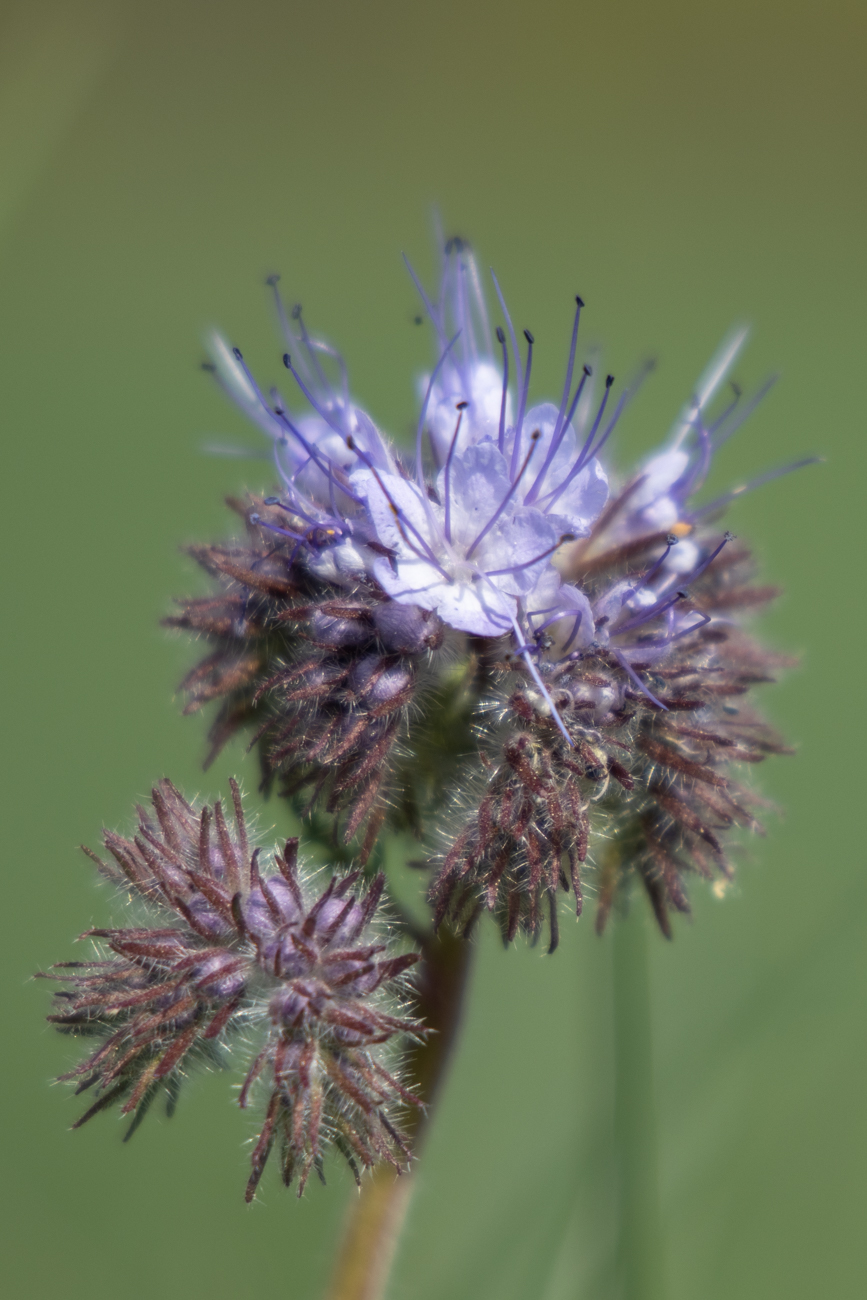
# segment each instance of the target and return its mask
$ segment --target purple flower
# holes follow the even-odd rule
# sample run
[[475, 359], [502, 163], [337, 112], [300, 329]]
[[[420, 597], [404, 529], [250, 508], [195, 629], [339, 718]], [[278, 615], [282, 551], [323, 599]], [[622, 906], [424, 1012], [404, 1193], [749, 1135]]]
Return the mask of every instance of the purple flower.
[[420, 485], [395, 476], [362, 469], [352, 476], [353, 487], [365, 500], [377, 537], [391, 555], [375, 558], [372, 573], [392, 600], [436, 611], [449, 626], [482, 636], [498, 636], [513, 630], [520, 597], [531, 592], [561, 540], [558, 528], [539, 511], [517, 506], [505, 459], [493, 443], [485, 442], [450, 457], [436, 479], [436, 499], [432, 499]]

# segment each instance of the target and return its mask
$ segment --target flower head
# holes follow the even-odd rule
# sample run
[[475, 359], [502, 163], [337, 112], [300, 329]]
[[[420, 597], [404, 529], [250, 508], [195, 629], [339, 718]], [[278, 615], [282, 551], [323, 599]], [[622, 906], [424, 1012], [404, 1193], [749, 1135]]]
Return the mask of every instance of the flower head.
[[96, 1049], [62, 1078], [77, 1083], [77, 1093], [94, 1088], [98, 1097], [74, 1127], [117, 1101], [124, 1115], [132, 1115], [129, 1137], [160, 1090], [166, 1091], [171, 1109], [186, 1071], [197, 1061], [212, 1061], [241, 1034], [256, 1046], [238, 1099], [243, 1107], [258, 1076], [268, 1078], [269, 1097], [246, 1196], [251, 1200], [273, 1143], [279, 1141], [284, 1182], [298, 1178], [300, 1194], [313, 1167], [320, 1171], [325, 1147], [335, 1144], [355, 1171], [384, 1159], [400, 1169], [410, 1153], [394, 1121], [395, 1110], [415, 1100], [386, 1067], [380, 1050], [398, 1035], [419, 1033], [421, 1026], [401, 1015], [393, 997], [402, 973], [417, 960], [415, 953], [391, 954], [375, 929], [383, 877], [359, 892], [360, 872], [334, 876], [317, 897], [298, 871], [296, 840], [273, 854], [269, 870], [261, 861], [261, 850], [250, 845], [238, 788], [232, 782], [233, 820], [227, 820], [221, 804], [193, 806], [166, 780], [152, 791], [153, 815], [140, 808], [138, 833], [132, 841], [105, 831], [105, 844], [114, 862], [95, 860], [103, 872], [147, 905], [149, 924], [88, 931], [102, 951], [95, 961], [60, 963], [52, 977], [64, 983], [52, 1021], [62, 1029], [99, 1040]]
[[[606, 457], [610, 438], [639, 383], [617, 390], [610, 374], [601, 383], [577, 352], [583, 301], [577, 296], [560, 402], [529, 404], [535, 337], [525, 329], [523, 350], [495, 278], [503, 324], [492, 332], [475, 260], [463, 239], [445, 243], [439, 295], [431, 298], [411, 270], [435, 332], [437, 361], [424, 381], [413, 464], [406, 463], [350, 401], [343, 368], [340, 392], [328, 389], [324, 375], [292, 373], [314, 413], [288, 421], [281, 398], [262, 420], [307, 429], [318, 450], [290, 475], [277, 451], [285, 490], [248, 518], [277, 540], [268, 556], [283, 554], [298, 589], [328, 579], [327, 602], [303, 602], [298, 619], [315, 607], [338, 613], [331, 646], [307, 625], [318, 654], [303, 658], [291, 642], [254, 697], [273, 709], [263, 734], [281, 738], [270, 752], [291, 791], [308, 782], [334, 813], [348, 800], [350, 831], [369, 817], [363, 852], [370, 851], [389, 799], [385, 760], [409, 738], [410, 703], [422, 658], [419, 647], [392, 663], [381, 640], [364, 641], [373, 605], [383, 625], [401, 609], [414, 626], [438, 629], [426, 642], [424, 662], [436, 690], [438, 646], [479, 656], [478, 734], [486, 768], [482, 787], [443, 856], [432, 894], [440, 916], [465, 916], [480, 904], [499, 912], [505, 933], [537, 932], [547, 906], [543, 894], [565, 884], [579, 904], [596, 826], [626, 845], [627, 874], [659, 861], [660, 843], [682, 866], [642, 876], [665, 929], [664, 907], [685, 907], [680, 870], [729, 870], [722, 846], [707, 858], [707, 843], [721, 844], [717, 821], [751, 823], [746, 793], [730, 793], [740, 812], [717, 802], [707, 815], [707, 788], [736, 790], [728, 764], [758, 757], [749, 737], [763, 735], [761, 754], [780, 746], [770, 733], [721, 702], [767, 674], [775, 659], [744, 636], [741, 616], [770, 594], [747, 585], [748, 553], [713, 525], [731, 498], [806, 461], [767, 474], [703, 504], [697, 500], [715, 453], [752, 412], [768, 387], [745, 400], [738, 387], [719, 413], [713, 407], [747, 334], [734, 330], [705, 370], [662, 448], [611, 490]], [[695, 735], [714, 737], [708, 756], [663, 762], [672, 714], [684, 715]], [[285, 631], [297, 614], [286, 609], [267, 618]], [[370, 679], [383, 697], [374, 704], [355, 686]], [[315, 347], [300, 324], [301, 353], [315, 360]], [[413, 782], [412, 747], [400, 780]], [[302, 502], [298, 485], [316, 479]], [[666, 881], [665, 905], [653, 879]], [[715, 772], [702, 782], [693, 768]], [[357, 601], [369, 612], [347, 614]]]

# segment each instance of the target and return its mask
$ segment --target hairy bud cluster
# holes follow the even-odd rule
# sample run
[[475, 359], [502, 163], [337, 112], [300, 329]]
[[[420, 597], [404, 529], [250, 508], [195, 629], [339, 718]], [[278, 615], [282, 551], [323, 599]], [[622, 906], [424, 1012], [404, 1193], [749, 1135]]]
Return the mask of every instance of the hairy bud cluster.
[[[640, 880], [662, 932], [671, 938], [670, 911], [689, 912], [685, 877], [695, 873], [722, 888], [733, 872], [726, 848], [727, 833], [736, 825], [759, 831], [754, 798], [738, 777], [743, 765], [759, 763], [770, 753], [787, 752], [774, 732], [743, 702], [748, 690], [786, 662], [748, 637], [731, 621], [735, 612], [758, 608], [774, 596], [774, 589], [751, 586], [749, 552], [728, 547], [707, 567], [682, 604], [699, 617], [696, 631], [670, 645], [664, 657], [625, 668], [610, 646], [597, 645], [544, 669], [549, 695], [569, 735], [569, 744], [554, 722], [548, 704], [531, 685], [516, 688], [499, 706], [494, 745], [486, 750], [487, 779], [462, 827], [443, 857], [430, 891], [439, 917], [450, 915], [467, 927], [484, 907], [496, 912], [505, 938], [511, 940], [520, 928], [535, 938], [548, 919], [552, 950], [557, 944], [557, 891], [571, 892], [579, 916], [583, 906], [582, 876], [588, 873], [597, 899], [596, 928], [602, 932], [614, 902]], [[608, 545], [602, 533], [572, 561], [587, 591], [603, 593], [634, 565], [651, 564], [660, 539], [649, 536], [627, 547]], [[515, 675], [502, 672], [504, 686]]]
[[250, 499], [244, 511], [248, 526], [248, 547], [194, 547], [193, 556], [222, 582], [221, 596], [182, 601], [182, 611], [165, 622], [206, 636], [214, 648], [181, 684], [190, 697], [185, 711], [194, 713], [213, 698], [222, 697], [221, 708], [211, 728], [212, 757], [240, 725], [254, 723], [267, 781], [280, 776], [285, 795], [302, 795], [301, 808], [308, 812], [318, 806], [341, 820], [340, 836], [347, 845], [361, 833], [358, 860], [367, 861], [386, 813], [390, 754], [406, 723], [423, 668], [443, 640], [443, 627], [435, 612], [389, 602], [373, 582], [359, 582], [350, 592], [318, 579], [290, 560], [285, 547], [276, 546], [264, 527], [272, 513], [260, 500]]
[[410, 1153], [394, 1119], [395, 1112], [416, 1099], [384, 1065], [380, 1049], [397, 1035], [423, 1032], [416, 1022], [391, 1012], [400, 977], [417, 959], [416, 954], [387, 955], [387, 943], [377, 941], [375, 925], [384, 879], [380, 875], [359, 894], [360, 872], [334, 876], [317, 898], [297, 870], [297, 840], [289, 840], [265, 870], [259, 848], [251, 849], [237, 785], [232, 784], [234, 818], [228, 822], [221, 805], [194, 807], [166, 780], [152, 791], [153, 816], [140, 808], [138, 832], [132, 841], [105, 831], [104, 840], [113, 862], [93, 858], [106, 876], [146, 902], [152, 924], [87, 932], [105, 953], [93, 961], [59, 963], [51, 977], [64, 983], [52, 1021], [67, 1031], [98, 1039], [97, 1048], [63, 1078], [76, 1083], [77, 1094], [94, 1088], [98, 1098], [75, 1124], [76, 1128], [116, 1101], [135, 1129], [158, 1093], [164, 1089], [171, 1111], [185, 1073], [196, 1062], [219, 1060], [219, 1049], [239, 1039], [256, 1044], [238, 1100], [244, 1108], [256, 1078], [267, 1077], [269, 1093], [246, 1196], [251, 1200], [273, 1143], [279, 1142], [282, 1174], [287, 1186], [297, 1177], [300, 1195], [312, 1169], [321, 1172], [325, 1145], [336, 1145], [355, 1172], [382, 1159], [401, 1169]]

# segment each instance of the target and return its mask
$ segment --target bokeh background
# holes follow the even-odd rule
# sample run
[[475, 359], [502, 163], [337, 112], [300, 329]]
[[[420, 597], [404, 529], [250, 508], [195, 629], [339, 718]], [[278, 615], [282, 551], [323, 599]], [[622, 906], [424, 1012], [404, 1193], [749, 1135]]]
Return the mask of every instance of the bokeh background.
[[[822, 452], [828, 463], [774, 484], [737, 505], [731, 526], [755, 540], [766, 576], [787, 591], [763, 625], [768, 638], [803, 657], [765, 704], [800, 750], [759, 772], [765, 794], [786, 809], [765, 841], [749, 846], [737, 887], [722, 903], [699, 888], [673, 945], [641, 932], [648, 951], [653, 1094], [638, 1105], [635, 1141], [657, 1149], [648, 1293], [676, 1300], [864, 1295], [867, 1132], [864, 939], [867, 916], [862, 791], [865, 268], [865, 12], [854, 1], [684, 0], [403, 2], [395, 0], [4, 2], [0, 14], [0, 386], [3, 427], [3, 706], [2, 1079], [4, 1281], [8, 1294], [81, 1300], [319, 1295], [351, 1188], [338, 1169], [299, 1204], [268, 1174], [255, 1207], [242, 1202], [250, 1130], [223, 1075], [196, 1080], [170, 1124], [155, 1114], [127, 1147], [111, 1116], [71, 1134], [77, 1104], [51, 1082], [75, 1049], [42, 1024], [48, 990], [31, 971], [73, 954], [72, 936], [109, 918], [110, 902], [75, 845], [129, 824], [132, 803], [164, 772], [188, 790], [217, 793], [233, 769], [255, 788], [253, 765], [237, 748], [203, 777], [201, 721], [181, 718], [173, 692], [191, 653], [157, 628], [172, 596], [199, 584], [179, 544], [226, 533], [225, 493], [268, 484], [265, 462], [204, 457], [207, 440], [258, 444], [198, 370], [202, 329], [219, 322], [265, 377], [277, 377], [280, 358], [263, 276], [279, 269], [288, 295], [347, 355], [357, 396], [398, 436], [413, 422], [414, 380], [431, 346], [399, 254], [404, 249], [431, 279], [433, 207], [498, 270], [518, 324], [536, 332], [536, 393], [559, 392], [574, 292], [587, 299], [584, 323], [618, 376], [651, 352], [661, 365], [620, 431], [614, 454], [623, 465], [661, 438], [728, 325], [747, 318], [756, 331], [737, 376], [748, 385], [779, 369], [783, 380], [720, 460], [718, 485], [805, 453]], [[483, 937], [461, 1051], [431, 1136], [391, 1290], [394, 1300], [613, 1300], [624, 1295], [618, 1264], [624, 1221], [615, 1130], [612, 938], [596, 939], [587, 920], [567, 927], [556, 959]]]

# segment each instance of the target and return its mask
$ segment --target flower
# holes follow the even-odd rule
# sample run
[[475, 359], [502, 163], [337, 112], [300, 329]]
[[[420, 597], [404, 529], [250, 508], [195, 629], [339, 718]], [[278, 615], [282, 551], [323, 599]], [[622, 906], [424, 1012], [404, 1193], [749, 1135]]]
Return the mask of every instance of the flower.
[[384, 1159], [400, 1171], [410, 1154], [394, 1120], [395, 1111], [415, 1099], [387, 1067], [381, 1049], [399, 1035], [422, 1033], [420, 1024], [399, 1014], [400, 975], [418, 959], [413, 952], [390, 956], [378, 912], [384, 881], [380, 875], [359, 893], [360, 873], [335, 874], [317, 898], [297, 867], [297, 840], [289, 840], [265, 871], [260, 848], [251, 849], [238, 786], [231, 782], [234, 821], [227, 821], [221, 804], [193, 806], [165, 779], [152, 791], [153, 816], [139, 808], [139, 831], [132, 841], [106, 830], [104, 840], [113, 863], [94, 858], [102, 872], [148, 906], [150, 924], [88, 931], [101, 951], [96, 961], [59, 963], [51, 977], [65, 984], [50, 1020], [63, 1030], [99, 1040], [97, 1048], [62, 1078], [76, 1083], [77, 1094], [93, 1088], [98, 1098], [73, 1126], [77, 1127], [116, 1101], [131, 1119], [129, 1138], [160, 1090], [165, 1090], [171, 1112], [186, 1070], [194, 1063], [219, 1059], [219, 1050], [242, 1038], [254, 1046], [238, 1102], [245, 1107], [257, 1077], [267, 1075], [269, 1091], [264, 1123], [253, 1153], [247, 1200], [253, 1196], [274, 1141], [280, 1141], [282, 1175], [287, 1186], [297, 1177], [300, 1196], [313, 1167], [321, 1174], [325, 1146], [334, 1144], [356, 1172]]
[[[775, 470], [705, 503], [696, 501], [715, 454], [755, 408], [769, 386], [745, 400], [739, 389], [717, 415], [713, 408], [747, 335], [735, 329], [708, 365], [665, 442], [633, 475], [618, 480], [604, 463], [608, 441], [645, 373], [616, 393], [611, 374], [601, 384], [577, 351], [583, 300], [577, 296], [560, 402], [529, 403], [535, 337], [526, 329], [524, 357], [498, 282], [494, 281], [504, 324], [492, 331], [475, 261], [465, 240], [445, 243], [439, 296], [431, 298], [410, 269], [436, 334], [437, 362], [424, 380], [413, 465], [408, 464], [350, 401], [343, 363], [339, 388], [329, 385], [301, 320], [292, 346], [309, 362], [307, 377], [290, 368], [314, 413], [290, 418], [276, 393], [268, 411], [243, 363], [236, 387], [276, 437], [283, 491], [246, 516], [273, 543], [233, 571], [224, 560], [210, 562], [238, 583], [231, 598], [259, 611], [257, 629], [226, 636], [228, 606], [188, 603], [179, 624], [205, 631], [221, 648], [190, 675], [194, 706], [211, 694], [225, 697], [220, 735], [265, 708], [265, 761], [292, 794], [306, 785], [330, 813], [347, 812], [345, 837], [365, 827], [361, 856], [371, 853], [384, 817], [420, 833], [425, 799], [447, 790], [447, 772], [433, 784], [414, 775], [433, 766], [422, 754], [435, 729], [417, 683], [475, 700], [478, 747], [485, 772], [471, 766], [432, 888], [437, 915], [468, 923], [480, 905], [498, 913], [505, 934], [538, 933], [546, 910], [556, 924], [551, 892], [565, 885], [581, 909], [583, 875], [596, 868], [603, 920], [630, 875], [640, 874], [665, 932], [669, 910], [686, 908], [683, 872], [730, 872], [720, 827], [756, 824], [731, 765], [755, 761], [781, 744], [759, 719], [725, 704], [780, 662], [744, 635], [743, 616], [772, 593], [749, 586], [749, 553], [713, 524], [737, 495], [809, 460]], [[262, 595], [260, 579], [245, 596], [241, 573], [281, 564], [291, 591]], [[622, 851], [622, 867], [594, 865], [594, 827]], [[455, 655], [478, 659], [472, 689], [461, 685], [449, 666]], [[398, 652], [380, 629], [401, 616], [415, 630]], [[458, 724], [446, 748], [454, 756], [462, 745]], [[471, 706], [458, 705], [451, 716], [463, 724]], [[690, 731], [675, 734], [672, 714]], [[313, 622], [329, 618], [327, 637]]]
[[496, 637], [510, 632], [516, 625], [518, 598], [531, 592], [561, 540], [558, 528], [539, 511], [514, 505], [514, 497], [505, 459], [494, 444], [485, 441], [449, 458], [437, 478], [437, 500], [432, 501], [418, 484], [371, 470], [356, 471], [351, 482], [366, 503], [378, 539], [390, 554], [374, 559], [371, 572], [388, 596], [397, 602], [435, 611], [450, 627], [482, 636]]

